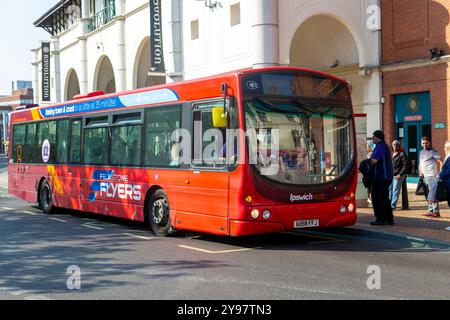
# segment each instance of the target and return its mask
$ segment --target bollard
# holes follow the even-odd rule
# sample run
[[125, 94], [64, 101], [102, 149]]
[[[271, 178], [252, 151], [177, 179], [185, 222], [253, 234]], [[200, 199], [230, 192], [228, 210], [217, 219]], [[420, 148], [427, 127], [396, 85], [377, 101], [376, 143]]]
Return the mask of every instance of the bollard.
[[407, 180], [406, 178], [402, 185], [402, 209], [405, 210], [409, 210], [409, 204], [408, 193]]

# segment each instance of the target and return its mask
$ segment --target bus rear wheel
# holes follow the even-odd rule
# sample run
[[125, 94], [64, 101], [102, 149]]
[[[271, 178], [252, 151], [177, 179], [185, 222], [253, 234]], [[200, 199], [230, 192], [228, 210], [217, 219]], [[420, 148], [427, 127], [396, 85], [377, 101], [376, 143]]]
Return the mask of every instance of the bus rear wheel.
[[171, 229], [170, 208], [168, 198], [166, 193], [162, 190], [157, 190], [151, 197], [149, 201], [148, 216], [148, 220], [153, 231], [158, 237], [166, 237], [169, 233]]
[[47, 181], [44, 181], [41, 186], [39, 193], [39, 206], [44, 213], [47, 214], [51, 214], [54, 210], [54, 206], [51, 188], [50, 187]]

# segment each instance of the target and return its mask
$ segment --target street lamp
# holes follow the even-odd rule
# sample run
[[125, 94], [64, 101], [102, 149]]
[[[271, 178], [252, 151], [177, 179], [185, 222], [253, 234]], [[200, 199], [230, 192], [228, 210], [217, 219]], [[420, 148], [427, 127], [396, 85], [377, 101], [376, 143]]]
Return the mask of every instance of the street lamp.
[[205, 5], [205, 7], [207, 7], [211, 9], [212, 11], [218, 7], [220, 3], [218, 2], [220, 1], [210, 0], [195, 0], [198, 1], [204, 1]]

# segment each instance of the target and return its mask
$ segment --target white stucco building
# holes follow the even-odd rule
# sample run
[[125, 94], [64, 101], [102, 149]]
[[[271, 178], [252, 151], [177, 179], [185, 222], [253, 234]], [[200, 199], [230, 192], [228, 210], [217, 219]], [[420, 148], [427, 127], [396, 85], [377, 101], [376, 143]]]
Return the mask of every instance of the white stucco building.
[[[121, 91], [168, 82], [195, 78], [234, 70], [275, 65], [289, 65], [317, 69], [345, 78], [352, 83], [355, 112], [368, 114], [371, 120], [368, 126], [369, 134], [379, 128], [381, 123], [381, 107], [380, 102], [381, 78], [378, 70], [380, 54], [380, 28], [367, 28], [367, 21], [373, 17], [370, 7], [378, 4], [379, 0], [188, 0], [161, 0], [164, 54], [166, 70], [165, 76], [148, 74], [150, 70], [150, 11], [149, 0], [55, 0], [56, 5], [35, 22], [36, 27], [43, 27], [51, 33], [51, 102], [58, 102], [70, 99], [75, 95], [100, 90], [107, 92]], [[35, 101], [41, 101], [41, 54], [40, 47], [33, 51]]]

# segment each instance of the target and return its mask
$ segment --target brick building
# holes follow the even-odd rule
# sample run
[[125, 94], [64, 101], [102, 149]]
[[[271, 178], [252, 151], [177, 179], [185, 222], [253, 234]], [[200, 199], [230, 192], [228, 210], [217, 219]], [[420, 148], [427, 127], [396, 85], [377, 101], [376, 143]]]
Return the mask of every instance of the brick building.
[[421, 148], [419, 139], [423, 136], [430, 136], [436, 149], [443, 154], [442, 147], [449, 138], [450, 76], [450, 33], [449, 20], [450, 0], [381, 0], [382, 18], [382, 54], [383, 98], [384, 102], [383, 113], [383, 126], [389, 140], [397, 139], [401, 141], [414, 164], [417, 174], [417, 160]]

